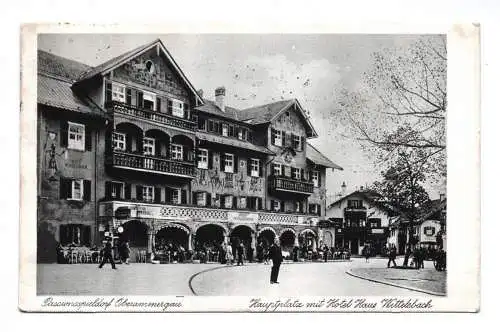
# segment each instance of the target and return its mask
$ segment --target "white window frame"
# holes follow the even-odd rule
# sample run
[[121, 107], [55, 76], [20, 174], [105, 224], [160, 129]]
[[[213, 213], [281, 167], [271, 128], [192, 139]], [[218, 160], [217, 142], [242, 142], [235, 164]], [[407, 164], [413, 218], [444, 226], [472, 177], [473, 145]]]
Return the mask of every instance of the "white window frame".
[[153, 202], [154, 200], [154, 187], [152, 186], [143, 186], [142, 189], [142, 197], [143, 201], [148, 202]]
[[197, 167], [201, 169], [208, 169], [208, 150], [206, 149], [198, 148], [197, 161]]
[[277, 200], [274, 200], [273, 203], [272, 210], [275, 211], [279, 211], [281, 210], [281, 206], [282, 202]]
[[301, 206], [301, 202], [299, 201], [295, 201], [295, 212], [300, 212]]
[[300, 180], [301, 171], [300, 168], [293, 168], [292, 173], [292, 177], [297, 180]]
[[273, 174], [278, 176], [282, 176], [283, 175], [282, 172], [282, 168], [281, 164], [277, 163], [273, 163]]
[[206, 206], [207, 204], [207, 193], [205, 192], [200, 192], [196, 193], [196, 205], [199, 206]]
[[126, 134], [121, 132], [113, 132], [112, 136], [113, 142], [113, 149], [119, 151], [125, 151], [126, 149]]
[[310, 205], [312, 206], [311, 213], [316, 214], [318, 213], [318, 204], [312, 204]]
[[237, 135], [239, 140], [246, 140], [246, 139], [243, 134], [243, 132], [247, 129], [243, 128], [238, 128], [238, 135]]
[[[234, 156], [233, 154], [225, 153], [224, 156], [224, 172], [227, 173], [234, 173]], [[228, 158], [229, 157], [231, 158]]]
[[[111, 191], [110, 189], [111, 198], [118, 198], [116, 197], [124, 198], [124, 186], [125, 188], [124, 182], [112, 181], [111, 184]], [[116, 195], [116, 189], [117, 189], [116, 185], [118, 185], [120, 186], [120, 190], [119, 195]], [[115, 194], [113, 193], [115, 190]]]
[[228, 137], [229, 135], [229, 125], [225, 123], [222, 123], [222, 136]]
[[147, 100], [151, 102], [152, 102], [153, 105], [151, 111], [156, 111], [156, 94], [148, 91], [144, 91], [143, 89], [143, 105], [144, 109], [146, 109], [144, 106], [144, 101]]
[[247, 197], [243, 196], [238, 198], [238, 202], [239, 208], [246, 209], [247, 207]]
[[312, 179], [311, 179], [314, 184], [314, 187], [319, 187], [319, 171], [312, 171]]
[[273, 143], [273, 145], [282, 147], [282, 132], [278, 130], [274, 130], [275, 135], [272, 137]]
[[112, 87], [111, 91], [112, 95], [112, 100], [124, 103], [126, 102], [126, 86], [123, 84], [112, 82]]
[[[144, 137], [143, 140], [143, 154], [146, 156], [154, 156], [156, 151], [155, 150], [155, 139], [150, 137]], [[147, 147], [148, 149], [145, 148]]]
[[225, 196], [224, 197], [224, 208], [233, 208], [233, 196], [229, 195]]
[[[84, 190], [83, 179], [75, 179], [71, 180], [71, 197], [67, 199], [72, 200], [76, 200], [80, 201], [83, 200], [84, 194]], [[79, 191], [80, 189], [79, 195], [77, 195], [77, 190], [76, 186], [78, 185], [79, 187]]]
[[260, 169], [260, 160], [258, 159], [251, 158], [251, 176], [254, 177], [259, 177]]
[[[172, 203], [175, 204], [181, 204], [181, 193], [179, 188], [169, 188], [172, 189], [173, 194], [172, 197]], [[175, 199], [176, 198], [178, 199]]]
[[[84, 151], [85, 149], [85, 125], [77, 123], [72, 122], [68, 122], [68, 149], [71, 149], [80, 151]], [[74, 130], [72, 131], [73, 127], [76, 131]], [[74, 138], [70, 137], [74, 135]]]
[[171, 99], [172, 105], [172, 115], [180, 118], [184, 118], [184, 102], [175, 99]]
[[301, 136], [295, 135], [294, 134], [292, 139], [294, 147], [296, 150], [300, 150], [301, 146]]
[[179, 144], [172, 144], [170, 145], [170, 149], [171, 159], [174, 160], [183, 160], [183, 146]]

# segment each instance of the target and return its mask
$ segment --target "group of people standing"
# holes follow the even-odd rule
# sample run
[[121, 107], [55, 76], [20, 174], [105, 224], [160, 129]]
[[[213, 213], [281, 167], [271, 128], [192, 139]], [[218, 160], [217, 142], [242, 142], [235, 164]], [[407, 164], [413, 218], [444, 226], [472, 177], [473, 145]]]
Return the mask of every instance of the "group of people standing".
[[[112, 240], [108, 239], [106, 242], [104, 247], [101, 251], [101, 261], [98, 267], [101, 268], [108, 262], [110, 263], [113, 269], [117, 269], [116, 266], [115, 261], [113, 257], [113, 250], [117, 247], [113, 246]], [[129, 265], [130, 254], [131, 250], [128, 241], [124, 241], [119, 244], [118, 249], [119, 254], [121, 263]]]

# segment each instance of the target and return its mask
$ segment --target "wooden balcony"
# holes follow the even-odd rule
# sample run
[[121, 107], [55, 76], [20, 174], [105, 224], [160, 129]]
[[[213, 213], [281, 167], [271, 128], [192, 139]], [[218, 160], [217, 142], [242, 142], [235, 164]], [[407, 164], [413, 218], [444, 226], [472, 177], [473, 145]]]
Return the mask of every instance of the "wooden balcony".
[[135, 153], [131, 153], [120, 151], [112, 151], [106, 160], [108, 165], [119, 168], [130, 169], [147, 172], [154, 173], [191, 178], [195, 176], [195, 162], [181, 161], [144, 155]]
[[309, 182], [304, 180], [299, 180], [291, 178], [273, 175], [269, 177], [269, 187], [271, 191], [278, 191], [291, 192], [303, 194], [308, 194], [306, 195], [312, 194], [314, 190], [314, 186], [313, 182]]
[[157, 123], [169, 126], [191, 131], [195, 131], [197, 127], [196, 123], [192, 121], [162, 113], [144, 109], [142, 109], [116, 101], [106, 102], [106, 108], [111, 114], [118, 113], [132, 116], [141, 119], [149, 120]]

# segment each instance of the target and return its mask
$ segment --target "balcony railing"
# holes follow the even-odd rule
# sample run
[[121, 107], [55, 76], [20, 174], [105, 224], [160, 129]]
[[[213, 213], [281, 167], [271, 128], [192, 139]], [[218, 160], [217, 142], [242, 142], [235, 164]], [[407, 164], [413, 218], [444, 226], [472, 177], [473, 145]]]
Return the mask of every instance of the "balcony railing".
[[195, 122], [185, 119], [149, 110], [139, 108], [116, 101], [106, 102], [106, 107], [110, 113], [114, 113], [115, 112], [128, 115], [139, 118], [149, 120], [170, 126], [192, 131], [196, 130], [197, 125]]
[[281, 191], [296, 192], [301, 193], [312, 194], [314, 190], [314, 186], [313, 182], [309, 182], [304, 180], [300, 180], [289, 178], [278, 176], [270, 176], [269, 181], [270, 189], [276, 191]]
[[154, 172], [184, 176], [189, 177], [194, 177], [195, 173], [195, 164], [192, 162], [180, 161], [137, 154], [118, 151], [111, 151], [111, 158], [108, 158], [108, 164], [119, 167], [124, 167], [147, 171], [150, 172]]

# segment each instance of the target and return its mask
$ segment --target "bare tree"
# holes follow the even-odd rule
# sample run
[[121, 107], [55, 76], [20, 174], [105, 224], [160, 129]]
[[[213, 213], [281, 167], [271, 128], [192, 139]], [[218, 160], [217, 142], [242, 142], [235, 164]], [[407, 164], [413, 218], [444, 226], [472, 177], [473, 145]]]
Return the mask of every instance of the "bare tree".
[[399, 49], [386, 49], [372, 54], [373, 64], [372, 69], [363, 75], [364, 80], [355, 91], [341, 90], [339, 103], [341, 118], [350, 130], [350, 135], [360, 142], [364, 148], [374, 153], [379, 161], [385, 162], [396, 158], [402, 150], [406, 154], [410, 150], [419, 150], [422, 157], [414, 162], [425, 165], [426, 169], [434, 175], [443, 176], [446, 171], [446, 114], [447, 104], [446, 81], [446, 41], [444, 36], [430, 36], [422, 38], [405, 50]]

